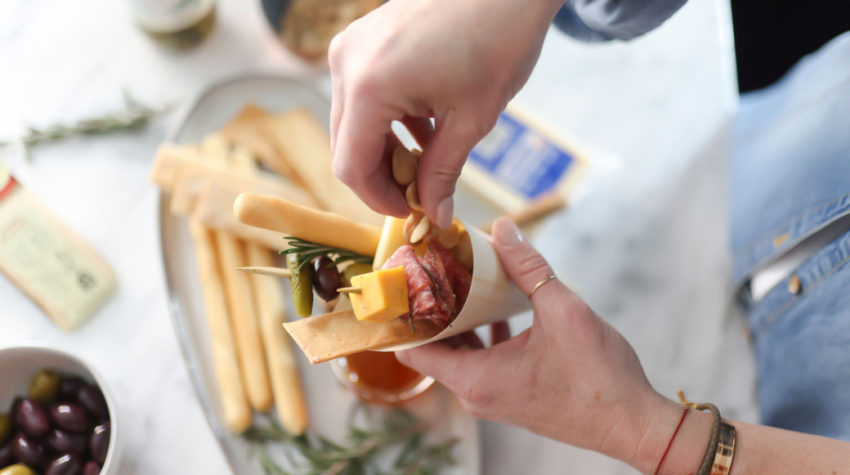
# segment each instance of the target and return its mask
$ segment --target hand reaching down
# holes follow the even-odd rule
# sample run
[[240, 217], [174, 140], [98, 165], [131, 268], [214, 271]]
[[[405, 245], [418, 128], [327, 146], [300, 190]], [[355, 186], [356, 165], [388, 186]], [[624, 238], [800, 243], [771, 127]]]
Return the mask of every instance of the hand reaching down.
[[[448, 227], [453, 215], [452, 197], [457, 179], [471, 149], [492, 128], [500, 112], [526, 81], [537, 58], [548, 26], [562, 2], [550, 0], [518, 1], [395, 0], [389, 2], [353, 23], [333, 40], [328, 54], [333, 88], [331, 119], [331, 139], [335, 174], [376, 211], [401, 217], [409, 212], [401, 193], [390, 174], [389, 157], [395, 145], [390, 126], [393, 120], [402, 120], [424, 147], [417, 180], [421, 201], [429, 218], [443, 228]], [[436, 128], [431, 130], [430, 118], [435, 118]]]

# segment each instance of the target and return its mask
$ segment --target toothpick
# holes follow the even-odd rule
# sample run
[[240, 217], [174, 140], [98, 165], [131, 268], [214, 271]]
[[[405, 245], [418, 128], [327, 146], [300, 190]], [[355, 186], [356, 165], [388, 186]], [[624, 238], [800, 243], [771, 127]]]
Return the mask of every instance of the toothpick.
[[291, 272], [287, 268], [269, 267], [255, 266], [253, 267], [237, 267], [236, 269], [240, 271], [252, 273], [257, 274], [267, 275], [281, 277], [291, 277]]
[[362, 289], [359, 287], [341, 287], [337, 289], [338, 292], [343, 293], [361, 293]]

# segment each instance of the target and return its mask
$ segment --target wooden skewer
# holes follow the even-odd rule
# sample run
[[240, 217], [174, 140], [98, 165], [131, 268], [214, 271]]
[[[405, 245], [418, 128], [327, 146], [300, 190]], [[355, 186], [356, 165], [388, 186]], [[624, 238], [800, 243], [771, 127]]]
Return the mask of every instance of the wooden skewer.
[[[257, 266], [236, 267], [236, 269], [240, 271], [256, 274], [268, 275], [280, 277], [290, 277], [291, 273], [288, 269], [275, 267]], [[338, 292], [343, 293], [360, 293], [362, 288], [356, 287], [342, 287], [337, 289]]]
[[267, 275], [281, 277], [290, 277], [291, 273], [288, 269], [284, 268], [261, 266], [247, 266], [245, 267], [237, 267], [236, 270], [257, 274]]
[[358, 287], [341, 287], [337, 289], [338, 292], [343, 293], [361, 293], [362, 289]]

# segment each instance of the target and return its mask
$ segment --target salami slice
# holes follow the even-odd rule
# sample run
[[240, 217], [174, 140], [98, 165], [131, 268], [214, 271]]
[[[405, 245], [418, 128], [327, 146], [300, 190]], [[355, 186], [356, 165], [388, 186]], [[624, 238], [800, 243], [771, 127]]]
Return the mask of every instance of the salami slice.
[[408, 287], [408, 297], [410, 304], [410, 314], [402, 318], [422, 319], [434, 321], [447, 326], [457, 314], [465, 301], [471, 284], [471, 276], [468, 271], [455, 261], [452, 254], [435, 242], [430, 244], [424, 256], [418, 256], [410, 245], [399, 248], [386, 262], [382, 268], [404, 266]]
[[408, 297], [410, 305], [412, 319], [439, 319], [434, 317], [437, 312], [438, 307], [431, 279], [421, 264], [412, 247], [408, 245], [397, 249], [382, 267], [387, 268], [404, 266], [408, 289]]
[[455, 305], [455, 314], [459, 313], [467, 299], [472, 280], [472, 275], [461, 264], [456, 261], [451, 253], [438, 243], [435, 242], [430, 245], [430, 249], [437, 257], [441, 261], [456, 298]]
[[448, 320], [443, 323], [447, 324], [456, 314], [456, 298], [442, 261], [438, 257], [429, 246], [426, 252], [420, 259], [421, 264], [431, 279], [433, 287], [433, 293], [436, 295], [439, 312], [441, 317], [447, 316]]

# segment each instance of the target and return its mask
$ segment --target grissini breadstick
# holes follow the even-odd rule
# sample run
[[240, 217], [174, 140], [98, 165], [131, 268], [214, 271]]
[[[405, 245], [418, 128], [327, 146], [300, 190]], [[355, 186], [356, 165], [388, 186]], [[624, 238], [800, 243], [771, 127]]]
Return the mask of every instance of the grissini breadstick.
[[334, 176], [332, 172], [332, 156], [327, 128], [317, 121], [307, 109], [298, 108], [261, 120], [261, 127], [267, 139], [273, 142], [277, 151], [283, 159], [288, 162], [300, 180], [316, 199], [323, 209], [348, 217], [356, 222], [379, 227], [384, 217], [373, 211], [359, 199], [353, 191]]
[[211, 337], [211, 348], [217, 384], [224, 414], [224, 419], [229, 429], [235, 433], [242, 433], [251, 425], [252, 417], [250, 408], [246, 398], [240, 376], [237, 357], [229, 322], [221, 277], [216, 261], [216, 253], [213, 233], [194, 220], [189, 220], [189, 227], [194, 242], [196, 259], [206, 315]]
[[226, 189], [214, 184], [208, 184], [199, 195], [191, 212], [191, 216], [202, 222], [206, 227], [230, 233], [247, 242], [255, 243], [270, 249], [279, 250], [287, 247], [287, 242], [281, 233], [244, 224], [238, 221], [233, 213], [233, 204], [239, 193], [230, 189]]
[[[256, 301], [261, 323], [261, 331], [266, 349], [266, 354], [272, 389], [274, 395], [276, 410], [283, 426], [290, 434], [299, 435], [305, 431], [308, 423], [308, 412], [294, 352], [289, 339], [280, 326], [286, 321], [284, 296], [278, 279], [261, 275], [255, 274], [250, 276], [253, 280]], [[274, 265], [274, 260], [269, 250], [254, 245], [248, 245], [248, 261], [253, 265]]]
[[[179, 185], [190, 182], [212, 183], [227, 189], [235, 190], [239, 192], [249, 190], [259, 193], [285, 197], [293, 202], [312, 207], [318, 206], [316, 201], [309, 193], [302, 189], [286, 183], [270, 174], [260, 174], [250, 175], [229, 173], [226, 169], [215, 165], [206, 160], [198, 160], [196, 155], [190, 148], [172, 144], [163, 144], [159, 148], [155, 157], [150, 176], [151, 181], [165, 191], [172, 192]], [[197, 191], [203, 187], [195, 187]], [[189, 210], [176, 210], [183, 212]], [[208, 151], [204, 156], [209, 156]]]
[[[272, 406], [272, 396], [268, 378], [263, 345], [256, 313], [250, 276], [235, 269], [246, 265], [245, 245], [232, 234], [217, 231], [216, 240], [221, 266], [230, 317], [232, 331], [235, 338], [237, 353], [246, 394], [252, 407], [260, 411], [266, 411]], [[213, 166], [225, 167], [227, 163], [227, 149], [216, 140], [207, 138], [202, 145], [202, 157]]]
[[272, 141], [265, 137], [261, 128], [262, 121], [272, 116], [269, 112], [253, 104], [248, 104], [227, 124], [218, 132], [232, 145], [242, 147], [246, 149], [269, 169], [280, 175], [297, 182], [298, 178], [292, 167], [280, 154], [276, 149]]
[[365, 225], [339, 215], [310, 208], [280, 198], [252, 193], [241, 193], [234, 203], [234, 213], [239, 221], [246, 224], [284, 233], [306, 240], [330, 246], [347, 249], [363, 255], [374, 255], [382, 232], [379, 228]]
[[[308, 423], [308, 414], [296, 360], [291, 343], [281, 328], [282, 323], [286, 321], [284, 296], [279, 280], [256, 274], [250, 276], [253, 286], [255, 303], [259, 319], [274, 400], [277, 413], [283, 426], [290, 434], [299, 435], [305, 431]], [[245, 243], [249, 265], [266, 267], [275, 266], [275, 261], [270, 251], [262, 246], [252, 243]], [[255, 165], [251, 157], [239, 150], [230, 155], [233, 169], [246, 173], [255, 172]]]
[[[415, 332], [408, 321], [400, 319], [379, 323], [358, 320], [351, 310], [314, 316], [291, 322], [284, 323], [284, 327], [306, 355], [312, 365], [363, 351], [383, 348], [431, 338], [443, 329], [434, 322], [423, 320], [416, 322]], [[336, 338], [328, 338], [333, 334]]]
[[226, 231], [248, 242], [256, 243], [271, 249], [282, 249], [286, 247], [286, 241], [280, 233], [241, 223], [233, 214], [233, 203], [240, 192], [227, 187], [223, 187], [213, 183], [207, 183], [203, 190], [199, 193], [191, 212], [191, 216], [201, 221], [206, 227], [221, 231]]

